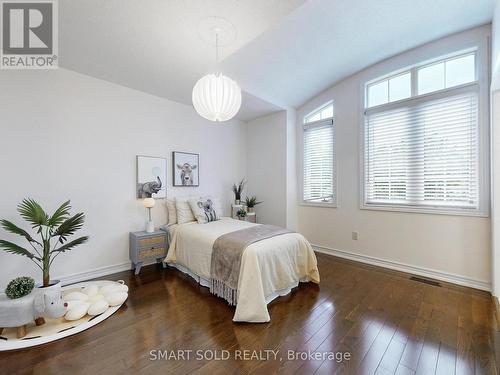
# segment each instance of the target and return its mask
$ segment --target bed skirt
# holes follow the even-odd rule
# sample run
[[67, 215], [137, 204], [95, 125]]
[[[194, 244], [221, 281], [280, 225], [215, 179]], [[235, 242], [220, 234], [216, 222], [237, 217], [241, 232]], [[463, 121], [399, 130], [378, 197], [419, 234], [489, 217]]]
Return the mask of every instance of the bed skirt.
[[[209, 288], [211, 284], [209, 279], [205, 278], [194, 273], [186, 267], [179, 264], [173, 263], [169, 263], [168, 265], [188, 275], [194, 279], [197, 283], [204, 287]], [[268, 304], [278, 297], [288, 295], [291, 291], [291, 290], [299, 285], [299, 282], [298, 282], [288, 288], [282, 289], [274, 292], [268, 296], [265, 297], [266, 304]], [[309, 281], [308, 279], [303, 281]]]

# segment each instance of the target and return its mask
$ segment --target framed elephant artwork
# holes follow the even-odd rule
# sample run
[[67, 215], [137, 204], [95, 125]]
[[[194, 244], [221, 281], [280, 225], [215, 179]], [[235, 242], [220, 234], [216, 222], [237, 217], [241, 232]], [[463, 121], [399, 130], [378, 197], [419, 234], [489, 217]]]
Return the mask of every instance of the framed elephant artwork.
[[199, 154], [190, 153], [182, 152], [178, 152], [174, 151], [172, 156], [173, 164], [173, 186], [195, 187], [199, 186]]
[[167, 158], [143, 156], [137, 156], [137, 199], [150, 198], [166, 198]]

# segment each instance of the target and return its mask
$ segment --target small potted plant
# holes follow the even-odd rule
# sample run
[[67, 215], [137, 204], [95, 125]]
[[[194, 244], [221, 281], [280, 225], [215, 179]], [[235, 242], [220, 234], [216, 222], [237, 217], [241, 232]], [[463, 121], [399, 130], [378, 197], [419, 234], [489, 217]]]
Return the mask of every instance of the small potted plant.
[[8, 232], [18, 235], [28, 242], [29, 247], [25, 248], [18, 245], [12, 242], [0, 239], [0, 249], [12, 254], [24, 256], [33, 261], [42, 272], [43, 278], [42, 288], [55, 287], [60, 286], [59, 280], [50, 280], [50, 267], [57, 256], [87, 242], [88, 237], [84, 236], [68, 242], [68, 238], [83, 227], [85, 217], [82, 212], [70, 217], [70, 201], [65, 202], [56, 210], [52, 216], [48, 215], [37, 202], [32, 199], [24, 199], [18, 206], [17, 210], [22, 218], [29, 223], [32, 228], [36, 231], [37, 238], [8, 220], [0, 220], [0, 226]]
[[248, 213], [253, 213], [254, 211], [254, 207], [259, 204], [263, 202], [259, 201], [257, 201], [257, 197], [255, 196], [249, 197], [247, 196], [245, 200], [246, 208], [247, 206]]
[[239, 219], [240, 220], [245, 220], [246, 216], [247, 216], [247, 212], [243, 209], [239, 209], [236, 214], [236, 215]]
[[243, 179], [237, 184], [233, 184], [232, 190], [235, 195], [235, 204], [238, 205], [241, 203], [241, 195], [243, 190], [246, 183], [247, 182]]
[[5, 290], [6, 296], [10, 299], [17, 299], [25, 296], [31, 293], [35, 285], [35, 282], [33, 278], [24, 276], [13, 279], [9, 282]]

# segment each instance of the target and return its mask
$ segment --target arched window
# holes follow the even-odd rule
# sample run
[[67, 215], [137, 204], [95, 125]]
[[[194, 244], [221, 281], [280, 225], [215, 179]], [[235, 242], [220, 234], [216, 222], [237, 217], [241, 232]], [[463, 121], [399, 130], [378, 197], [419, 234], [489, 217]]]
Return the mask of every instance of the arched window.
[[333, 102], [329, 102], [304, 117], [303, 128], [303, 203], [315, 205], [335, 205], [336, 201], [335, 180], [334, 145], [334, 111]]

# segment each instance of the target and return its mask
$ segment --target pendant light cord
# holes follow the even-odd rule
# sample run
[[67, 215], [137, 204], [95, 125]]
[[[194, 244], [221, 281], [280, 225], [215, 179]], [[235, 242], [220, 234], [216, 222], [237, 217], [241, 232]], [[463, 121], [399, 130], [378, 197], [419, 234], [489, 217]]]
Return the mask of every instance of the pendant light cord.
[[215, 34], [215, 38], [216, 54], [216, 64], [217, 66], [219, 62], [218, 45], [218, 31], [216, 31]]

